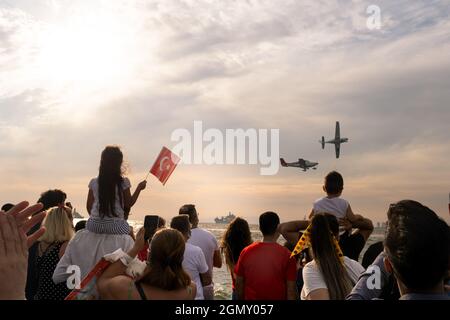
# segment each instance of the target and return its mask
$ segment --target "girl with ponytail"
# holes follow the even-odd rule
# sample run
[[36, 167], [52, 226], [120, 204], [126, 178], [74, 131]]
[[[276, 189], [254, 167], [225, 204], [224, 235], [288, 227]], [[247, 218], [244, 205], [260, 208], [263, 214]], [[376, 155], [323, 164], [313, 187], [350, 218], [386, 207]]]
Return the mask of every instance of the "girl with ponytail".
[[301, 300], [344, 300], [349, 293], [364, 269], [358, 262], [342, 255], [339, 245], [339, 224], [336, 217], [330, 214], [317, 214], [312, 218], [310, 227], [308, 229], [309, 246], [314, 260], [306, 264], [303, 270], [303, 275], [304, 285], [301, 292]]
[[182, 266], [185, 248], [185, 241], [181, 233], [174, 229], [165, 229], [164, 232], [157, 233], [152, 240], [150, 246], [150, 252], [148, 260], [149, 270], [147, 274], [143, 276], [140, 282], [147, 286], [151, 286], [170, 291], [172, 290], [185, 289], [191, 284], [191, 280], [189, 276], [184, 270]]

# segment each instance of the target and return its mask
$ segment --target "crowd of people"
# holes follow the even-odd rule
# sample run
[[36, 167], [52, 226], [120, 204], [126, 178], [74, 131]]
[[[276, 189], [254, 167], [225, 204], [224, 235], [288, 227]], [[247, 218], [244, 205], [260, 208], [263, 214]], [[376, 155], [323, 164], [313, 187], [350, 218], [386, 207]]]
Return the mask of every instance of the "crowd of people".
[[[0, 210], [0, 299], [64, 300], [73, 289], [68, 286], [69, 268], [77, 265], [82, 280], [103, 257], [111, 262], [97, 280], [95, 291], [98, 299], [117, 300], [214, 300], [213, 271], [224, 263], [229, 271], [232, 285], [232, 300], [445, 300], [449, 300], [450, 240], [449, 226], [429, 208], [413, 200], [404, 200], [388, 206], [385, 240], [371, 245], [362, 258], [362, 264], [358, 262], [363, 249], [374, 228], [371, 220], [354, 213], [348, 201], [342, 198], [344, 183], [342, 175], [334, 171], [325, 176], [323, 189], [326, 195], [315, 202], [307, 220], [281, 222], [277, 213], [269, 211], [259, 215], [259, 226], [263, 241], [254, 241], [247, 221], [240, 217], [235, 218], [227, 227], [220, 242], [210, 232], [199, 227], [199, 214], [194, 204], [183, 204], [168, 226], [161, 216], [156, 230], [148, 239], [144, 227], [135, 233], [127, 221], [132, 208], [146, 186], [146, 181], [140, 182], [132, 194], [130, 182], [123, 169], [123, 154], [118, 146], [108, 146], [102, 152], [98, 176], [89, 182], [86, 208], [90, 218], [74, 225], [71, 205], [63, 191], [57, 189], [44, 192], [34, 206], [25, 201], [15, 205], [7, 203]], [[278, 243], [281, 236], [285, 239], [284, 246]]]

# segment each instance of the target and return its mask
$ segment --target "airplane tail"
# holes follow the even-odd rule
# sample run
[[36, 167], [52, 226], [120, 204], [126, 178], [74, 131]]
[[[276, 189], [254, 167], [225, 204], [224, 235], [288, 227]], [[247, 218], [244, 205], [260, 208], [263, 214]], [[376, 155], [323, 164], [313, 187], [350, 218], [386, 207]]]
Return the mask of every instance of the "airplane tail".
[[324, 136], [322, 136], [322, 140], [320, 141], [322, 146], [322, 149], [324, 149], [325, 145], [325, 140]]
[[287, 167], [287, 164], [283, 158], [280, 158], [281, 165], [284, 167]]

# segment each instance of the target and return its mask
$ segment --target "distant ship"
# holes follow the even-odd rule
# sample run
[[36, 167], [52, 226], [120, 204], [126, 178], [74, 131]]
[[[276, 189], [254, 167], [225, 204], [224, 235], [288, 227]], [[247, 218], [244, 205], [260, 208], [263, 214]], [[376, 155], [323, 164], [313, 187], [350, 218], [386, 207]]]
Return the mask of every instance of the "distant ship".
[[85, 219], [82, 215], [77, 212], [76, 209], [73, 209], [72, 212], [73, 218], [78, 219]]
[[220, 224], [228, 224], [236, 218], [236, 216], [230, 212], [229, 213], [227, 216], [217, 217], [215, 219], [215, 223]]

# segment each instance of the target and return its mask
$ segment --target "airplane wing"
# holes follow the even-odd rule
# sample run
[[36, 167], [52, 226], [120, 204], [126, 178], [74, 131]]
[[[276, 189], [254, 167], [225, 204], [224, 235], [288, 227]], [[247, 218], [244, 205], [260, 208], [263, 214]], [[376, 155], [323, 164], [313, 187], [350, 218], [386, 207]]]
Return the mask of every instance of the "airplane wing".
[[340, 155], [340, 143], [336, 143], [335, 146], [336, 158], [339, 159]]
[[335, 141], [339, 141], [340, 139], [340, 125], [339, 120], [337, 123], [336, 121], [335, 137]]

